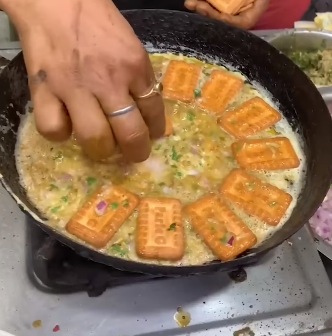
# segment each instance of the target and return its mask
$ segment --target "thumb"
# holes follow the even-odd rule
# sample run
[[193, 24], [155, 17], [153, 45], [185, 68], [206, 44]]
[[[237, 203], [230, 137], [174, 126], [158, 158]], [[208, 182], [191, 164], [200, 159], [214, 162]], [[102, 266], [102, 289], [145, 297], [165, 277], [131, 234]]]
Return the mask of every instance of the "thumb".
[[196, 11], [196, 7], [197, 1], [195, 0], [186, 0], [184, 4], [184, 5], [188, 10], [192, 11]]

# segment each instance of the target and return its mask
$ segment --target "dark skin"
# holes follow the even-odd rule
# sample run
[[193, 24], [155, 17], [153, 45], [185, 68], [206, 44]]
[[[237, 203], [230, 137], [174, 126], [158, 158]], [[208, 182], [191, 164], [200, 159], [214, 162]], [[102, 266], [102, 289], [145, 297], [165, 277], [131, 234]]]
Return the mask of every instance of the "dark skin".
[[[147, 99], [136, 98], [149, 93], [155, 82], [153, 70], [148, 55], [131, 27], [111, 1], [107, 0], [0, 0], [0, 6], [9, 16], [19, 34], [29, 79], [29, 86], [34, 107], [34, 114], [37, 130], [49, 141], [65, 141], [73, 132], [85, 152], [91, 159], [98, 160], [106, 159], [112, 155], [117, 144], [127, 161], [138, 162], [146, 160], [149, 156], [151, 148], [151, 139], [161, 137], [165, 130], [164, 106], [161, 95], [155, 95]], [[130, 113], [115, 117], [110, 117], [106, 115], [132, 105], [137, 107]]]
[[267, 9], [271, 0], [256, 0], [251, 8], [235, 16], [223, 13], [221, 13], [214, 8], [207, 2], [203, 0], [186, 0], [185, 3], [186, 8], [192, 11], [207, 17], [217, 20], [222, 21], [234, 26], [247, 30], [253, 28], [258, 21], [262, 15]]

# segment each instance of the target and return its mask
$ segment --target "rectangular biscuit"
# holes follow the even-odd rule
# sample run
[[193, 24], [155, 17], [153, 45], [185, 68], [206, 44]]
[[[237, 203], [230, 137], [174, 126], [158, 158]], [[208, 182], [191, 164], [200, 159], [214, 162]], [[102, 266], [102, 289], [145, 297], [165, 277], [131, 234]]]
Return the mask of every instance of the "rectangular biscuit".
[[[70, 220], [66, 226], [66, 230], [70, 233], [89, 244], [97, 248], [103, 248], [111, 239], [114, 235], [133, 212], [139, 203], [139, 197], [123, 188], [116, 186], [103, 186], [94, 194]], [[103, 204], [102, 211], [98, 209]]]
[[183, 257], [185, 248], [184, 237], [184, 228], [182, 220], [182, 205], [180, 201], [176, 199], [166, 198], [146, 198], [141, 201], [139, 208], [139, 213], [137, 222], [136, 241], [136, 252], [139, 257], [146, 259], [168, 260], [173, 261], [179, 260]]
[[296, 168], [300, 165], [300, 162], [289, 139], [285, 137], [280, 137], [274, 138], [248, 140], [240, 140], [233, 143], [231, 147], [234, 156], [239, 166], [244, 169], [257, 170], [282, 170]]
[[270, 106], [263, 99], [256, 97], [249, 100], [234, 110], [224, 114], [218, 120], [219, 125], [228, 133], [236, 138], [241, 139], [257, 134], [277, 123], [281, 118], [280, 113]]
[[222, 195], [229, 201], [236, 205], [249, 215], [253, 216], [272, 226], [277, 226], [287, 210], [292, 201], [292, 196], [282, 190], [251, 175], [240, 169], [235, 169], [229, 174], [223, 182], [220, 190]]
[[174, 100], [183, 101], [181, 102], [189, 103], [193, 101], [195, 97], [194, 91], [198, 83], [201, 71], [201, 66], [194, 64], [182, 61], [170, 61], [165, 74], [163, 81], [163, 93], [164, 97]]
[[207, 0], [208, 2], [220, 12], [225, 13], [231, 15], [235, 15], [245, 2], [245, 0]]
[[199, 106], [203, 109], [216, 114], [219, 114], [223, 112], [231, 101], [232, 101], [241, 90], [243, 86], [243, 81], [239, 78], [224, 71], [218, 70], [214, 70], [211, 74], [210, 78], [206, 81], [202, 88], [201, 93], [201, 98], [199, 101]]
[[209, 195], [202, 198], [196, 202], [186, 207], [185, 210], [188, 214], [191, 220], [191, 223], [194, 229], [202, 238], [206, 244], [220, 260], [227, 261], [232, 260], [242, 253], [255, 245], [257, 241], [255, 234], [247, 227], [243, 221], [232, 212], [228, 206], [215, 195]]

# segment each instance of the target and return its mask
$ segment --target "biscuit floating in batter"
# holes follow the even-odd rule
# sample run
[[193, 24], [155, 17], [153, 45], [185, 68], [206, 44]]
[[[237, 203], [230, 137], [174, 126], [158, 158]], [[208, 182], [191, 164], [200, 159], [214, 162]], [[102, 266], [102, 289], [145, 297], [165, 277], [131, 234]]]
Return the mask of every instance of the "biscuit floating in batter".
[[139, 202], [138, 196], [121, 187], [113, 186], [103, 186], [93, 195], [71, 219], [66, 226], [66, 230], [75, 236], [97, 248], [101, 248], [105, 246], [133, 212], [137, 206]]
[[136, 252], [141, 258], [163, 260], [178, 260], [182, 258], [184, 254], [184, 250], [185, 246], [184, 241], [184, 230], [181, 211], [183, 209], [180, 201], [176, 199], [156, 198], [146, 198], [141, 201], [139, 208], [139, 212], [137, 224], [136, 241]]

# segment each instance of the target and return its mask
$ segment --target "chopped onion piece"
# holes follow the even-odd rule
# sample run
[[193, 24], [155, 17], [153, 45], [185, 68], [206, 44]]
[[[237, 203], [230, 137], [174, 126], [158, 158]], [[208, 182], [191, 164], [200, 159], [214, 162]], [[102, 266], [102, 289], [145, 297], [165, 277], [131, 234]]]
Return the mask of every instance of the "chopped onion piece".
[[145, 162], [135, 164], [136, 169], [141, 172], [149, 172], [155, 176], [156, 178], [160, 179], [162, 176], [167, 170], [167, 166], [163, 163], [161, 159], [153, 157], [149, 157]]
[[332, 189], [330, 189], [321, 205], [314, 215], [309, 221], [311, 227], [316, 234], [329, 244], [332, 245]]
[[231, 236], [228, 241], [227, 244], [228, 245], [233, 246], [235, 239], [235, 237], [233, 236]]
[[162, 188], [162, 192], [167, 195], [173, 194], [174, 192], [175, 191], [171, 188], [165, 186]]
[[202, 187], [207, 189], [211, 187], [209, 186], [211, 186], [209, 181], [206, 177], [202, 177], [199, 182], [199, 185]]
[[190, 152], [195, 155], [198, 156], [200, 156], [200, 152], [199, 147], [198, 145], [191, 145], [191, 147]]
[[106, 213], [108, 205], [103, 199], [102, 201], [101, 201], [96, 205], [95, 212], [98, 216], [102, 216]]
[[59, 178], [61, 180], [65, 182], [68, 182], [72, 180], [73, 179], [73, 175], [66, 173], [62, 174], [61, 174]]
[[199, 175], [199, 171], [194, 170], [190, 170], [186, 173], [191, 176], [195, 176]]

